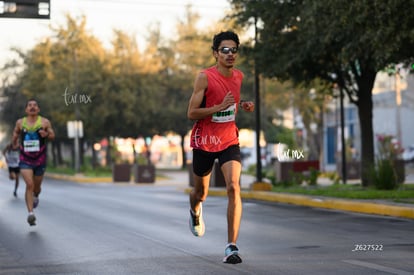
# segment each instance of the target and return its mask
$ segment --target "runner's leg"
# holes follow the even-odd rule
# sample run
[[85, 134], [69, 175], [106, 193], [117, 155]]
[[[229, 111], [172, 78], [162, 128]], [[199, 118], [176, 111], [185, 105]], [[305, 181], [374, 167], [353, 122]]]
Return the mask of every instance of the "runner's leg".
[[33, 198], [34, 186], [35, 186], [34, 182], [33, 169], [30, 169], [22, 168], [21, 171], [22, 176], [26, 184], [25, 198], [26, 202], [27, 209], [29, 213], [32, 212], [33, 212]]
[[242, 206], [240, 184], [241, 163], [238, 161], [232, 160], [224, 163], [221, 167], [226, 183], [227, 192], [228, 200], [227, 219], [228, 225], [228, 243], [232, 243], [236, 244], [238, 238], [241, 219], [242, 213]]
[[33, 192], [36, 197], [40, 194], [41, 190], [41, 186], [43, 179], [43, 175], [37, 176], [39, 175], [34, 175], [34, 188]]

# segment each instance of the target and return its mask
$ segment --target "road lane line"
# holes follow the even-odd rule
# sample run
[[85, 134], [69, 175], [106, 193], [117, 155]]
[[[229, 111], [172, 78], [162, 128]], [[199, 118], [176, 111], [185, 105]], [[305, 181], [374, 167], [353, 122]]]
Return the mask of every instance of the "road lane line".
[[388, 267], [376, 264], [363, 261], [355, 260], [343, 260], [343, 262], [344, 262], [355, 265], [372, 269], [383, 272], [387, 272], [392, 274], [401, 275], [409, 275], [413, 273], [402, 270]]

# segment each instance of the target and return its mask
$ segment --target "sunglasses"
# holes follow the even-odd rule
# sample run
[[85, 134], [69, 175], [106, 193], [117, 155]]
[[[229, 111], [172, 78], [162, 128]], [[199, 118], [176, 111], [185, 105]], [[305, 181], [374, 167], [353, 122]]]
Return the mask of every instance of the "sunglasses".
[[233, 48], [227, 47], [221, 47], [223, 48], [219, 48], [219, 51], [224, 54], [229, 54], [231, 52], [232, 54], [236, 54], [238, 51], [238, 47], [231, 47]]

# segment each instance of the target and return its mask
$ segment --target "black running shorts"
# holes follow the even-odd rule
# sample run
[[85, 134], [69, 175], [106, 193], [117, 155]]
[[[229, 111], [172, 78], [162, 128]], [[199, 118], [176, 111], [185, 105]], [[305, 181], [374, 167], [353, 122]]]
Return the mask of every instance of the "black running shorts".
[[20, 173], [20, 167], [8, 167], [9, 173], [13, 173], [11, 172], [16, 173]]
[[222, 151], [216, 152], [209, 152], [197, 149], [193, 149], [193, 170], [196, 175], [202, 177], [208, 175], [212, 170], [214, 163], [215, 159], [218, 159], [220, 167], [226, 162], [232, 160], [237, 161], [241, 163], [241, 156], [240, 149], [239, 145], [233, 145]]

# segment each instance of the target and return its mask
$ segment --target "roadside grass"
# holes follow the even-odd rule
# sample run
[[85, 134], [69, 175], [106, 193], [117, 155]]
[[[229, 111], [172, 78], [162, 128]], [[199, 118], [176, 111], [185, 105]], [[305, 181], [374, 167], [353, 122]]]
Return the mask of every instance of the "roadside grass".
[[[105, 167], [100, 167], [93, 169], [90, 167], [81, 167], [81, 172], [84, 176], [89, 177], [112, 177], [112, 172], [111, 168]], [[51, 166], [47, 166], [47, 172], [52, 173], [64, 175], [74, 176], [76, 174], [75, 171], [72, 167], [64, 166], [55, 167]]]
[[350, 199], [373, 200], [380, 199], [391, 200], [395, 202], [410, 203], [414, 203], [414, 185], [405, 184], [394, 190], [379, 190], [372, 187], [364, 187], [360, 184], [332, 184], [334, 185], [324, 186], [319, 185], [313, 186], [289, 186], [285, 187], [281, 186], [273, 186], [272, 191], [274, 192], [309, 195], [316, 196], [322, 196], [339, 198]]
[[[81, 167], [80, 171], [83, 176], [87, 177], [108, 178], [112, 178], [113, 174], [112, 173], [112, 168], [108, 167], [97, 167], [94, 169], [91, 167]], [[57, 167], [48, 166], [47, 168], [47, 172], [56, 174], [72, 176], [77, 175], [72, 167], [63, 166]], [[156, 171], [156, 178], [159, 179], [163, 179], [167, 178], [158, 168]], [[133, 172], [131, 170], [131, 176], [133, 176]]]
[[74, 175], [76, 174], [73, 168], [65, 166], [54, 167], [50, 165], [46, 167], [46, 172], [58, 174], [67, 175]]
[[107, 167], [98, 167], [100, 168], [91, 169], [87, 169], [83, 172], [84, 176], [91, 177], [112, 177], [112, 169]]

